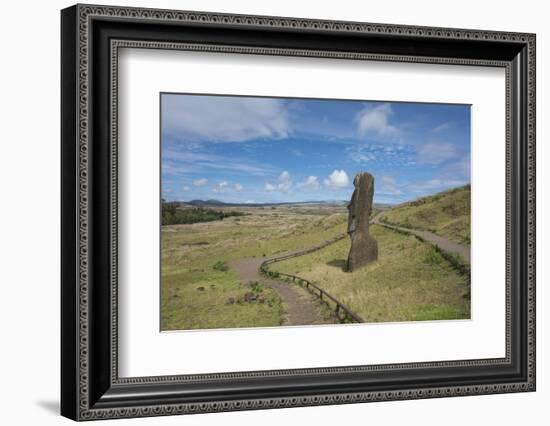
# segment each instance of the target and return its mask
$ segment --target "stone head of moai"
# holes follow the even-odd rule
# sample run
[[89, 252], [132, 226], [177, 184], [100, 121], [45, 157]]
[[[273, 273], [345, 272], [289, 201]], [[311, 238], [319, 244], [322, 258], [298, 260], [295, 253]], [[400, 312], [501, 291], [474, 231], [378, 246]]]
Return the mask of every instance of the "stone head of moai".
[[378, 254], [377, 242], [369, 233], [369, 222], [373, 204], [374, 186], [374, 177], [370, 174], [366, 172], [361, 172], [356, 174], [354, 181], [355, 188], [348, 207], [348, 233], [351, 239], [351, 246], [347, 261], [348, 271], [352, 272], [365, 265], [378, 259]]

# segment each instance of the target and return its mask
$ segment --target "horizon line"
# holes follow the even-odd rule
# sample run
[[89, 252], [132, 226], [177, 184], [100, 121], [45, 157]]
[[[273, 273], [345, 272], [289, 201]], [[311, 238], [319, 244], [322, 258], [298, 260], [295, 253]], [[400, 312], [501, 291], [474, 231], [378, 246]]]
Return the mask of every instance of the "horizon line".
[[[251, 203], [234, 201], [224, 201], [214, 198], [202, 199], [194, 198], [190, 200], [166, 200], [167, 202], [190, 203], [195, 201], [198, 202], [216, 202], [222, 204], [245, 205], [251, 206], [264, 205], [297, 204], [333, 203], [345, 203], [350, 202], [346, 199], [316, 200], [305, 201], [307, 200], [297, 201], [275, 201], [257, 202]], [[472, 183], [466, 183], [466, 184], [425, 195], [422, 195], [408, 200], [389, 202], [391, 201], [377, 201], [373, 198], [373, 203], [382, 204], [397, 205], [415, 201], [419, 199], [428, 197], [458, 189], [470, 187]], [[163, 197], [161, 197], [161, 203], [162, 201]]]

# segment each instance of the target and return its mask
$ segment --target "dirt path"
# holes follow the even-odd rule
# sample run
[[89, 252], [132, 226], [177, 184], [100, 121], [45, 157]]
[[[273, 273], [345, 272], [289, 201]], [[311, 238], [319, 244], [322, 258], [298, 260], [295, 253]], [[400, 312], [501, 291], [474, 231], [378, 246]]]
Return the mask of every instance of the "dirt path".
[[[299, 286], [265, 277], [261, 274], [259, 269], [262, 263], [270, 258], [249, 258], [232, 261], [229, 265], [237, 274], [243, 284], [256, 281], [275, 290], [281, 298], [287, 309], [283, 325], [305, 325], [339, 323], [338, 319], [334, 316], [325, 316], [321, 314], [321, 310], [315, 297]], [[447, 239], [428, 231], [424, 231], [392, 225], [380, 222], [381, 212], [372, 219], [370, 223], [415, 235], [447, 252], [455, 254], [470, 262], [470, 248]], [[306, 253], [319, 249], [321, 247], [310, 247], [310, 248], [287, 253], [285, 254]], [[346, 235], [336, 237], [330, 244], [337, 241]]]
[[380, 225], [392, 229], [416, 235], [422, 239], [435, 245], [442, 250], [458, 255], [470, 263], [470, 247], [462, 245], [428, 231], [424, 231], [402, 227], [380, 222], [380, 217], [385, 212], [381, 212], [372, 219], [371, 223]]
[[268, 286], [277, 292], [286, 306], [287, 307], [283, 325], [304, 325], [323, 324], [340, 323], [335, 316], [325, 317], [321, 314], [321, 310], [314, 296], [299, 286], [267, 278], [260, 273], [259, 269], [262, 262], [267, 259], [248, 258], [230, 262], [230, 267], [235, 270], [239, 278], [242, 283], [247, 283], [251, 281], [256, 281]]

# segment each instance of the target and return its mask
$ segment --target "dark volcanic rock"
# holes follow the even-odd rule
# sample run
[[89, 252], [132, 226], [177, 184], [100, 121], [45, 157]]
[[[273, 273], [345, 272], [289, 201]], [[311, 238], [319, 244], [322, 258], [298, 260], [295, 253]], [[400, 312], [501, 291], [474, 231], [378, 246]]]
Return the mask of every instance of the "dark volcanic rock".
[[348, 271], [352, 272], [365, 265], [378, 259], [378, 253], [377, 242], [369, 233], [369, 220], [373, 204], [374, 182], [374, 178], [371, 174], [364, 172], [359, 172], [354, 179], [354, 184], [355, 188], [348, 209], [348, 233], [351, 239], [351, 246], [347, 263]]

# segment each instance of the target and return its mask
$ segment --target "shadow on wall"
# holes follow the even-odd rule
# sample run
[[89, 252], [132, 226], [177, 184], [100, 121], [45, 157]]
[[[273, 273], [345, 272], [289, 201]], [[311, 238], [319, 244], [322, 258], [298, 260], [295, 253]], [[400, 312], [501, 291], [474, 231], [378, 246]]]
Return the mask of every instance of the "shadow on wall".
[[51, 414], [59, 415], [60, 413], [60, 408], [59, 401], [49, 400], [51, 401], [36, 401], [36, 405], [40, 407]]

